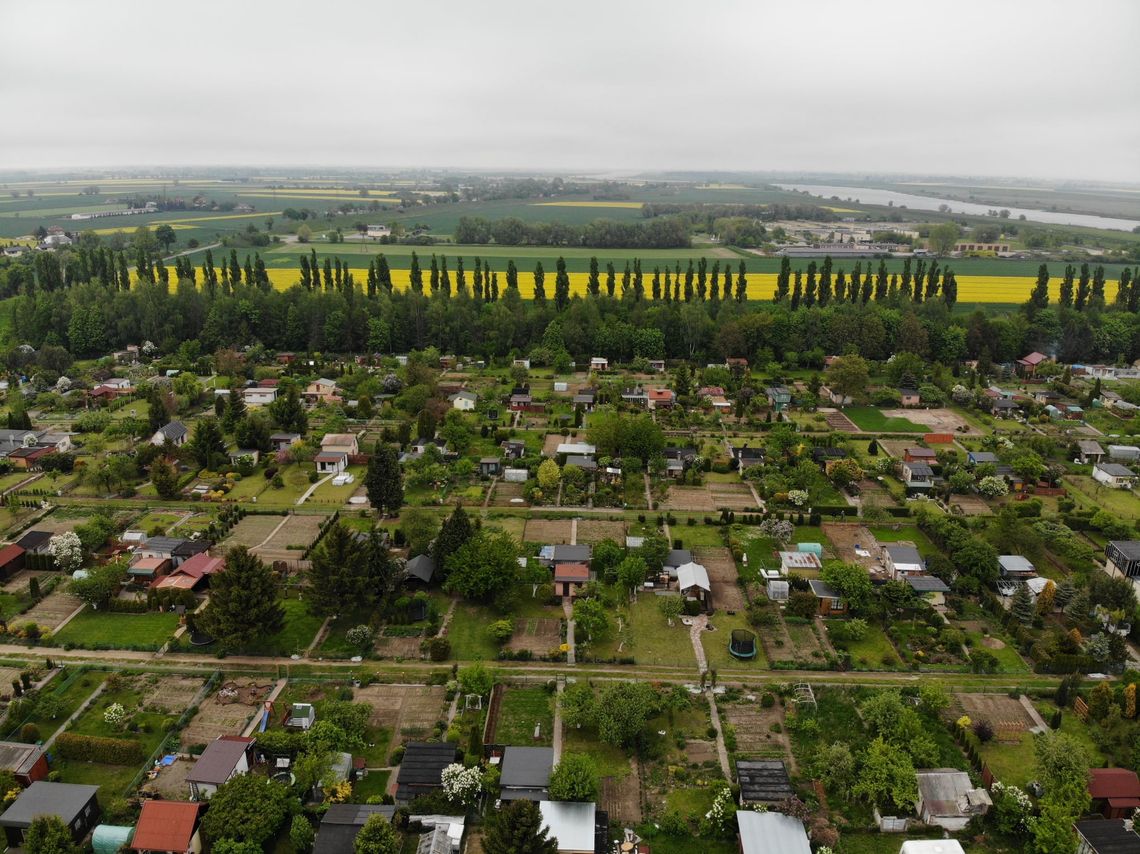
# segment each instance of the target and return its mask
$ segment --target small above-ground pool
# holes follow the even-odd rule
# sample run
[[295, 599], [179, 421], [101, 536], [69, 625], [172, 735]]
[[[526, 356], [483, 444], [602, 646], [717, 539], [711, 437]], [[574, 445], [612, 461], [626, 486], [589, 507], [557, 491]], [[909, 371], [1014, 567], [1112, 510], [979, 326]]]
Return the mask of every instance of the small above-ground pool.
[[757, 655], [756, 636], [753, 632], [743, 629], [734, 629], [732, 632], [729, 647], [730, 654], [735, 657], [741, 659], [752, 659]]

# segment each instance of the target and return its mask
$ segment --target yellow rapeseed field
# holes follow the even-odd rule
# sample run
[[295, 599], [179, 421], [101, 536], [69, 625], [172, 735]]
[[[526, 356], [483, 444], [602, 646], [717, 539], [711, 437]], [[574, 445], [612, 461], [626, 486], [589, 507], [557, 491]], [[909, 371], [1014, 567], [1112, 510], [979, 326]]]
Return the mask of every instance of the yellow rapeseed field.
[[345, 193], [337, 195], [299, 194], [292, 190], [276, 192], [271, 191], [243, 192], [236, 194], [241, 198], [250, 198], [292, 199], [306, 201], [333, 201], [342, 202], [356, 199], [362, 202], [369, 202], [373, 201], [381, 203], [399, 204], [400, 199], [374, 193], [366, 197], [362, 197], [355, 193]]
[[[297, 187], [290, 186], [281, 188], [255, 187], [257, 193], [268, 193], [309, 195], [318, 196], [323, 195], [336, 196], [359, 197], [359, 190], [348, 189]], [[392, 196], [396, 191], [368, 189], [369, 196]], [[252, 193], [241, 193], [241, 195], [254, 194]]]
[[222, 220], [245, 219], [262, 218], [280, 215], [283, 211], [268, 211], [248, 214], [231, 214], [201, 217], [195, 217], [154, 221], [147, 223], [148, 226], [169, 225], [175, 225], [181, 223], [197, 224], [197, 223]]
[[[1021, 303], [1027, 299], [1035, 284], [1035, 276], [959, 276], [958, 281], [958, 302], [983, 303]], [[777, 273], [748, 273], [748, 298], [755, 300], [770, 300], [775, 292]], [[272, 285], [279, 290], [285, 290], [300, 282], [299, 268], [276, 268], [267, 270]], [[589, 274], [585, 272], [569, 272], [572, 294], [585, 294]], [[532, 298], [534, 290], [533, 273], [519, 271], [519, 289], [523, 298]], [[406, 269], [392, 269], [393, 285], [401, 291], [410, 285], [410, 271]], [[354, 268], [351, 272], [359, 288], [366, 287], [368, 268]], [[547, 299], [552, 299], [554, 291], [554, 275], [548, 271], [544, 284]], [[1105, 287], [1106, 300], [1110, 303], [1114, 300], [1118, 283], [1110, 280]], [[1059, 299], [1060, 284], [1058, 278], [1050, 282], [1050, 299]], [[500, 296], [505, 288], [505, 270], [498, 270]], [[646, 293], [651, 295], [652, 275], [646, 275], [643, 280]], [[429, 288], [429, 274], [425, 269], [423, 276], [425, 289]], [[471, 278], [469, 273], [467, 287], [471, 288]], [[451, 280], [453, 289], [455, 280], [452, 272]], [[620, 293], [620, 279], [617, 287]]]

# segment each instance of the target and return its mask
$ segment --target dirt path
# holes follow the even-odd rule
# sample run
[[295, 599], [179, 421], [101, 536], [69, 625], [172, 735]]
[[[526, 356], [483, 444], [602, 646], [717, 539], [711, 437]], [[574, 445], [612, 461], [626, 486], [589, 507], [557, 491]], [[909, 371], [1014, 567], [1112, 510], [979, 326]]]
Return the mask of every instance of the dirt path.
[[88, 709], [91, 705], [103, 692], [106, 686], [105, 682], [97, 687], [93, 692], [60, 726], [42, 745], [44, 751], [48, 751], [59, 735], [63, 732], [82, 714]]
[[565, 678], [559, 676], [557, 683], [552, 736], [553, 741], [552, 745], [554, 754], [554, 763], [557, 764], [560, 760], [562, 752], [563, 740], [561, 706], [561, 701], [565, 686]]
[[319, 480], [315, 483], [297, 500], [296, 505], [299, 506], [303, 504], [318, 488], [336, 476], [335, 474], [329, 474], [324, 478]]
[[495, 488], [497, 482], [499, 478], [496, 475], [492, 480], [487, 489], [486, 496], [481, 507], [485, 510], [489, 507]]
[[707, 615], [703, 615], [693, 618], [689, 633], [695, 656], [699, 672], [703, 673], [708, 670], [706, 657], [701, 639], [702, 633], [705, 629], [708, 620]]
[[709, 689], [706, 693], [710, 709], [711, 721], [716, 733], [716, 740], [718, 759], [723, 773], [726, 780], [731, 781], [732, 779], [728, 755], [726, 748], [718, 709], [713, 692]]
[[1047, 724], [1036, 708], [1026, 695], [1022, 694], [1019, 699], [1021, 704], [1034, 722], [1037, 732], [1044, 732], [1048, 730]]
[[651, 482], [648, 473], [643, 473], [645, 492], [647, 503], [647, 509], [652, 510], [653, 506], [651, 490]]
[[[282, 519], [280, 523], [274, 527], [274, 528], [266, 538], [255, 546], [251, 547], [249, 550], [254, 553], [259, 549], [267, 545], [273, 538], [289, 520], [289, 515], [287, 514]], [[309, 493], [319, 485], [319, 483], [313, 486], [298, 502], [299, 504], [308, 497]]]
[[326, 617], [312, 641], [301, 656], [303, 658], [309, 658], [313, 650], [317, 648], [325, 639], [328, 633], [332, 617]]

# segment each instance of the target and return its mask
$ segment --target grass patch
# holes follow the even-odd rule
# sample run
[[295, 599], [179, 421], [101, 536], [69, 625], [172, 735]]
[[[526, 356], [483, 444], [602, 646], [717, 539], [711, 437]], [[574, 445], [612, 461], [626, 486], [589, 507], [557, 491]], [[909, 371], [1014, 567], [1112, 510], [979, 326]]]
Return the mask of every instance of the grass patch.
[[885, 433], [923, 433], [928, 432], [926, 428], [903, 417], [886, 417], [877, 407], [863, 406], [861, 407], [848, 407], [842, 410], [845, 415], [862, 430], [866, 432]]
[[452, 657], [462, 661], [481, 660], [490, 661], [496, 659], [499, 649], [487, 634], [487, 624], [499, 618], [484, 608], [461, 603], [457, 603], [447, 628], [447, 637], [450, 641]]
[[631, 770], [628, 757], [621, 749], [597, 740], [588, 732], [567, 727], [564, 731], [563, 740], [563, 753], [573, 752], [589, 754], [595, 761], [600, 777], [610, 777], [621, 778], [630, 774]]
[[53, 763], [53, 770], [60, 772], [60, 782], [85, 785], [95, 785], [100, 787], [100, 799], [105, 804], [109, 798], [125, 795], [139, 769], [133, 766], [124, 766], [69, 760], [58, 760]]
[[[838, 641], [829, 635], [833, 646], [838, 650], [844, 650], [850, 654], [853, 668], [862, 670], [893, 669], [898, 668], [899, 658], [892, 644], [881, 627], [875, 624], [868, 624], [868, 630], [863, 639], [856, 641]], [[884, 658], [889, 656], [893, 663], [889, 665], [883, 665]], [[826, 620], [829, 630], [831, 625], [842, 621]]]
[[[682, 539], [682, 547], [688, 549], [704, 547], [724, 547], [725, 543], [723, 536], [722, 529], [718, 526], [700, 524], [693, 526], [687, 526], [686, 521], [687, 517], [678, 517], [678, 524], [671, 526], [671, 532], [675, 539]], [[693, 517], [700, 523], [704, 517]]]
[[[749, 625], [744, 613], [738, 613], [731, 616], [719, 612], [711, 619], [717, 630], [702, 632], [701, 639], [709, 669], [719, 669], [744, 667], [758, 669], [766, 669], [768, 664], [758, 631]], [[755, 642], [757, 650], [757, 657], [750, 659], [739, 659], [731, 655], [728, 648], [733, 629], [747, 629], [756, 635]]]
[[302, 653], [313, 640], [323, 621], [321, 617], [313, 615], [308, 611], [307, 604], [299, 600], [290, 598], [283, 601], [285, 612], [285, 621], [283, 629], [275, 635], [259, 639], [242, 650], [245, 654], [273, 656], [284, 656]]
[[350, 800], [354, 803], [367, 803], [370, 797], [382, 797], [386, 792], [391, 772], [384, 769], [384, 771], [371, 771], [362, 779], [354, 783]]
[[4, 737], [9, 740], [24, 740], [19, 737], [24, 726], [31, 723], [40, 733], [32, 741], [47, 737], [58, 729], [67, 719], [94, 691], [105, 680], [105, 674], [97, 674], [90, 672], [81, 672], [56, 684], [54, 689], [49, 685], [46, 694], [56, 696], [60, 701], [60, 713], [55, 717], [49, 719], [40, 714], [35, 714], [29, 717], [10, 716]]
[[91, 649], [109, 649], [113, 648], [157, 650], [172, 636], [179, 623], [179, 616], [173, 613], [154, 613], [132, 614], [94, 611], [88, 608], [83, 610], [52, 638], [56, 644]]
[[[550, 746], [552, 742], [553, 718], [553, 697], [543, 688], [521, 688], [509, 687], [504, 694], [496, 736], [498, 743], [520, 745]], [[539, 739], [535, 740], [533, 736], [536, 724], [541, 726]]]
[[[591, 656], [603, 659], [633, 657], [637, 664], [652, 665], [697, 666], [687, 629], [677, 619], [671, 628], [657, 606], [657, 597], [651, 594], [641, 594], [636, 602], [610, 615], [610, 628], [605, 638], [594, 642], [585, 651], [585, 661]], [[620, 634], [618, 630], [619, 619], [623, 627]]]

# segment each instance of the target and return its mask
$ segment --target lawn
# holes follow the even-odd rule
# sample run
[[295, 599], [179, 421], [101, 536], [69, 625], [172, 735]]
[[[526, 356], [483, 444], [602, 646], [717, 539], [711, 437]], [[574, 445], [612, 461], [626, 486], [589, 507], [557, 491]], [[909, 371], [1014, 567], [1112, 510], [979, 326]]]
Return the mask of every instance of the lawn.
[[[980, 751], [982, 758], [996, 778], [1005, 783], [1023, 787], [1035, 777], [1034, 735], [1024, 731], [1018, 743], [1000, 743], [995, 740], [981, 746]], [[1092, 742], [1086, 727], [1070, 710], [1064, 710], [1060, 731], [1071, 736], [1087, 749], [1093, 767], [1101, 767], [1105, 758]], [[1048, 703], [1040, 703], [1036, 705], [1047, 721], [1052, 715], [1055, 707]]]
[[[145, 755], [149, 755], [157, 749], [165, 737], [169, 726], [177, 720], [177, 715], [141, 710], [142, 694], [134, 681], [111, 676], [107, 687], [91, 706], [72, 724], [68, 730], [77, 734], [103, 738], [112, 738], [134, 740], [141, 744]], [[121, 704], [131, 718], [132, 723], [137, 725], [137, 731], [128, 731], [121, 725], [110, 725], [104, 718], [105, 711], [114, 704]]]
[[67, 719], [95, 690], [106, 679], [106, 674], [92, 672], [80, 671], [74, 674], [62, 674], [54, 681], [46, 688], [45, 695], [57, 697], [61, 703], [59, 713], [53, 718], [48, 718], [38, 713], [27, 717], [10, 715], [4, 737], [11, 740], [25, 740], [20, 738], [23, 727], [29, 724], [35, 726], [36, 734], [29, 740], [34, 742], [55, 732]]
[[965, 633], [968, 647], [972, 650], [977, 649], [984, 649], [994, 655], [998, 662], [998, 671], [1004, 673], [1030, 673], [1030, 668], [1021, 657], [1010, 640], [1003, 638], [1002, 641], [1004, 645], [1000, 648], [992, 648], [984, 643], [985, 638], [981, 631], [970, 631]]
[[109, 800], [126, 795], [128, 789], [139, 771], [138, 767], [127, 765], [113, 765], [73, 760], [56, 760], [53, 764], [53, 770], [60, 772], [60, 782], [74, 784], [95, 785], [100, 787], [99, 798], [105, 804]]
[[[768, 665], [760, 638], [756, 629], [750, 626], [744, 614], [740, 613], [730, 616], [719, 612], [710, 620], [716, 627], [715, 631], [702, 632], [701, 639], [709, 669], [717, 669], [746, 667], [752, 669], [766, 669]], [[757, 651], [756, 657], [752, 659], [739, 659], [731, 655], [728, 648], [732, 631], [739, 628], [751, 631], [758, 636], [755, 640]]]
[[865, 432], [884, 433], [924, 433], [928, 432], [927, 428], [902, 417], [887, 418], [877, 407], [864, 406], [848, 407], [841, 411], [858, 427]]
[[[899, 666], [899, 657], [888, 637], [880, 626], [870, 622], [865, 637], [857, 641], [837, 641], [832, 637], [832, 645], [837, 649], [845, 650], [850, 654], [853, 668], [859, 670], [893, 669]], [[885, 656], [890, 656], [894, 663], [886, 666], [883, 663]], [[830, 627], [834, 623], [842, 621], [829, 620], [826, 624]]]
[[493, 660], [497, 658], [498, 648], [486, 632], [489, 623], [500, 618], [484, 608], [467, 604], [457, 603], [447, 628], [447, 637], [450, 641], [452, 657], [460, 661], [481, 660]]
[[1099, 508], [1104, 509], [1125, 519], [1136, 519], [1140, 514], [1140, 501], [1131, 490], [1109, 488], [1098, 483], [1090, 477], [1073, 475], [1066, 475], [1063, 480], [1065, 484], [1078, 493], [1078, 499], [1084, 499]]
[[[633, 657], [638, 665], [697, 666], [687, 628], [676, 619], [673, 626], [669, 627], [657, 604], [657, 596], [642, 593], [634, 604], [610, 616], [610, 628], [606, 637], [594, 643], [588, 653], [603, 659]], [[622, 629], [618, 631], [619, 621]]]
[[[518, 688], [509, 686], [504, 693], [496, 735], [496, 742], [507, 745], [523, 745], [550, 746], [552, 742], [554, 699], [543, 687]], [[535, 725], [540, 725], [540, 737], [536, 740], [534, 735]]]
[[354, 783], [350, 800], [354, 803], [368, 803], [371, 797], [381, 797], [386, 793], [391, 771], [369, 771], [366, 777]]
[[630, 774], [631, 770], [628, 757], [621, 749], [597, 740], [587, 731], [564, 727], [563, 738], [563, 752], [586, 753], [594, 759], [600, 777], [624, 777]]
[[703, 517], [692, 516], [697, 520], [698, 524], [691, 526], [684, 523], [688, 517], [678, 517], [678, 524], [672, 525], [670, 529], [674, 539], [681, 539], [683, 548], [690, 549], [705, 547], [721, 547], [725, 545], [722, 527], [702, 524]]
[[53, 643], [89, 649], [136, 649], [157, 650], [172, 636], [179, 624], [179, 616], [173, 613], [152, 613], [134, 614], [97, 611], [87, 608], [82, 611], [59, 632], [53, 636]]
[[311, 615], [306, 602], [290, 598], [282, 601], [285, 611], [285, 623], [283, 629], [275, 635], [259, 639], [246, 647], [242, 652], [253, 655], [284, 656], [303, 653], [316, 635], [323, 621], [322, 617]]

